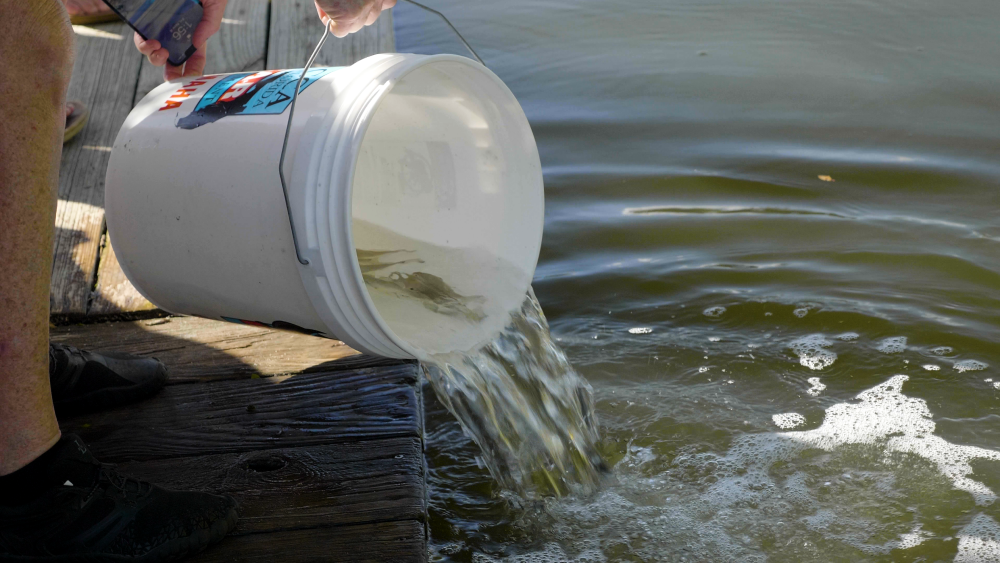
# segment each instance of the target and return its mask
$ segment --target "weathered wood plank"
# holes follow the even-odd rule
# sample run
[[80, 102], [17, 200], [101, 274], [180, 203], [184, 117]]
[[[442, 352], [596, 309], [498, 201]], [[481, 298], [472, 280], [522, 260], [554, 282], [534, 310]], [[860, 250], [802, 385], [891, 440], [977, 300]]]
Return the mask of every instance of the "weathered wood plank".
[[131, 33], [124, 24], [116, 23], [92, 27], [75, 26], [76, 54], [68, 98], [83, 101], [91, 110], [90, 122], [77, 137], [63, 147], [58, 195], [60, 202], [57, 214], [50, 296], [52, 314], [85, 314], [95, 278], [99, 248], [104, 224], [104, 190], [105, 170], [114, 138], [132, 106], [141, 56], [136, 51], [130, 39]]
[[[269, 0], [230, 0], [220, 31], [210, 39], [207, 54], [206, 73], [216, 73], [261, 70], [265, 65], [270, 4]], [[156, 308], [138, 293], [124, 275], [108, 240], [102, 252], [94, 296], [87, 313], [94, 316], [149, 310]], [[137, 104], [154, 88], [163, 82], [163, 68], [154, 66], [143, 58], [133, 103]]]
[[145, 299], [129, 282], [121, 268], [110, 242], [109, 237], [105, 233], [103, 241], [97, 275], [97, 283], [88, 310], [88, 315], [105, 315], [126, 312], [135, 312], [153, 310], [157, 308]]
[[[422, 521], [425, 517], [424, 483], [421, 440], [410, 437], [305, 448], [276, 449], [238, 454], [224, 454], [130, 463], [120, 466], [124, 473], [170, 488], [230, 494], [239, 502], [240, 520], [234, 535], [412, 519]], [[101, 451], [95, 446], [94, 451], [100, 457]]]
[[80, 434], [104, 460], [114, 462], [253, 451], [262, 449], [313, 446], [395, 437], [422, 437], [420, 406], [416, 389], [417, 369], [412, 363], [397, 366], [335, 372], [326, 372], [246, 380], [168, 386], [153, 399], [105, 412], [79, 416], [62, 421], [63, 430]]
[[296, 333], [193, 317], [168, 317], [148, 320], [53, 327], [50, 332], [50, 340], [90, 350], [111, 350], [159, 358], [169, 367], [169, 383], [182, 383], [228, 379], [246, 379], [255, 374], [263, 376], [321, 370], [353, 369], [400, 364], [397, 360], [359, 356], [354, 361], [330, 363], [358, 353], [341, 342]]
[[199, 555], [186, 561], [193, 563], [311, 563], [315, 562], [364, 563], [421, 563], [427, 561], [424, 525], [416, 520], [401, 521], [340, 527], [328, 529], [315, 529], [228, 537], [220, 543]]
[[[323, 26], [317, 16], [314, 3], [307, 0], [287, 0], [272, 4], [269, 46], [267, 57], [267, 69], [302, 68], [323, 33]], [[346, 66], [373, 54], [395, 51], [395, 44], [391, 10], [382, 13], [374, 24], [342, 39], [331, 36], [327, 41], [315, 64], [319, 66]]]

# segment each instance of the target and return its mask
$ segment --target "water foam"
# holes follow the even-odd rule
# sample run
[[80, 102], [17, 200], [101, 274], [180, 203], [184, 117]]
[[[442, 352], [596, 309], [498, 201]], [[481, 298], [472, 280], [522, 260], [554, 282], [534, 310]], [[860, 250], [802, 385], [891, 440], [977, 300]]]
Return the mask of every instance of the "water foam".
[[722, 316], [726, 311], [726, 307], [718, 306], [708, 308], [703, 311], [703, 315], [707, 317], [713, 318], [717, 318]]
[[1000, 527], [995, 520], [984, 514], [978, 514], [973, 520], [962, 529], [958, 536], [958, 552], [954, 560], [955, 563], [984, 563], [1000, 561]]
[[804, 416], [798, 413], [785, 413], [772, 415], [772, 420], [776, 426], [784, 430], [791, 429], [800, 426], [806, 422], [806, 420]]
[[649, 334], [653, 332], [653, 329], [650, 327], [636, 327], [628, 329], [628, 333], [637, 335], [642, 334]]
[[926, 401], [901, 394], [902, 386], [909, 378], [904, 375], [898, 375], [881, 384], [856, 396], [860, 402], [855, 404], [843, 403], [834, 405], [827, 410], [823, 424], [817, 429], [801, 432], [784, 433], [782, 436], [800, 444], [829, 451], [845, 445], [881, 446], [884, 450], [884, 461], [889, 464], [893, 453], [908, 453], [917, 455], [935, 464], [940, 472], [951, 481], [954, 488], [970, 493], [978, 505], [991, 504], [998, 497], [986, 485], [969, 477], [973, 472], [969, 462], [979, 459], [1000, 461], [1000, 452], [977, 447], [953, 444], [933, 434], [936, 427]]
[[807, 378], [807, 382], [812, 386], [808, 389], [807, 388], [807, 393], [812, 396], [818, 396], [828, 387], [822, 383], [819, 377]]
[[800, 364], [813, 370], [821, 370], [832, 365], [837, 358], [837, 354], [831, 351], [826, 349], [833, 344], [821, 334], [815, 334], [796, 339], [788, 345], [799, 358]]
[[903, 336], [898, 336], [896, 337], [891, 337], [883, 339], [876, 348], [880, 352], [887, 354], [897, 354], [905, 351], [907, 343], [907, 338]]
[[986, 363], [975, 360], [964, 360], [957, 362], [953, 365], [954, 369], [960, 373], [971, 371], [979, 371], [984, 370], [989, 367]]
[[[548, 503], [521, 523], [542, 530], [556, 542], [543, 544], [535, 551], [502, 560], [548, 563], [587, 560], [755, 562], [776, 561], [852, 561], [889, 556], [920, 545], [935, 536], [930, 530], [943, 483], [969, 493], [978, 504], [989, 504], [996, 496], [983, 484], [974, 480], [970, 464], [974, 459], [1000, 459], [999, 452], [949, 443], [938, 436], [926, 401], [901, 393], [907, 376], [898, 375], [857, 395], [855, 400], [830, 406], [820, 427], [805, 431], [788, 430], [738, 435], [722, 453], [694, 443], [671, 453], [669, 448], [630, 445], [615, 467], [616, 484], [587, 497], [570, 497]], [[1000, 561], [1000, 528], [991, 520], [978, 517], [960, 535], [958, 562]], [[792, 412], [772, 416], [775, 425], [800, 424], [804, 417]], [[928, 461], [918, 464], [910, 455]], [[820, 459], [815, 451], [826, 452]]]

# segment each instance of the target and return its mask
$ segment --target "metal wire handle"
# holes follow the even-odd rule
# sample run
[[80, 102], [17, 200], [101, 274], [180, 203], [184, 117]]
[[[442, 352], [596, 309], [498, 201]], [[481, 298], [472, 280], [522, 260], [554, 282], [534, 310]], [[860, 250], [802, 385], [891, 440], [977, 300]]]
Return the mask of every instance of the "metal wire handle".
[[[289, 115], [286, 125], [279, 163], [279, 177], [282, 189], [296, 256], [299, 263], [303, 265], [310, 265], [309, 260], [304, 258], [301, 254], [293, 218], [284, 171], [284, 165], [293, 117], [298, 94], [306, 74], [311, 67], [330, 34], [330, 25], [324, 25], [325, 29], [323, 34], [304, 67], [296, 84], [289, 107]], [[455, 33], [480, 64], [486, 65], [468, 42], [446, 16], [440, 12], [413, 0], [403, 0], [424, 10], [439, 16]]]

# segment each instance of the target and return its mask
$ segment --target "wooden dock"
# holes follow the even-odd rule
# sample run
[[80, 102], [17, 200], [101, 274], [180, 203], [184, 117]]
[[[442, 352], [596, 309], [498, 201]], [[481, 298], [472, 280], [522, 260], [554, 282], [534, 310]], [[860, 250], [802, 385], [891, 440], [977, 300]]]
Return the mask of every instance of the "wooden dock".
[[[234, 533], [192, 561], [401, 561], [427, 561], [422, 402], [417, 364], [362, 356], [339, 342], [256, 327], [182, 317], [165, 317], [135, 291], [124, 276], [106, 237], [103, 206], [104, 178], [114, 136], [133, 106], [161, 81], [161, 70], [146, 63], [132, 45], [131, 31], [118, 23], [76, 29], [76, 58], [69, 98], [83, 100], [93, 111], [87, 128], [63, 149], [51, 290], [52, 340], [92, 350], [115, 350], [157, 357], [170, 368], [167, 388], [150, 400], [113, 410], [61, 420], [63, 431], [81, 434], [101, 461], [118, 463], [126, 473], [169, 487], [229, 493], [240, 502], [241, 519]], [[221, 30], [210, 43], [206, 73], [302, 67], [322, 32], [312, 1], [230, 0]], [[348, 65], [371, 54], [395, 50], [391, 14], [385, 13], [376, 24], [341, 41], [331, 37], [316, 64], [334, 66]]]

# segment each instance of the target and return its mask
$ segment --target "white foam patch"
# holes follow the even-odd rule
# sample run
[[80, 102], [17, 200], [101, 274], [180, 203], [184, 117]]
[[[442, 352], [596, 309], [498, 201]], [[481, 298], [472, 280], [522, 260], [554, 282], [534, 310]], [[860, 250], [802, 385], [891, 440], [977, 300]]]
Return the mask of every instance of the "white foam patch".
[[921, 367], [926, 370], [929, 371], [937, 371], [941, 370], [939, 365], [931, 364], [925, 364]]
[[[545, 503], [545, 509], [524, 514], [525, 529], [544, 530], [547, 539], [534, 545], [535, 552], [494, 559], [476, 555], [476, 562], [513, 561], [547, 563], [575, 561], [631, 560], [652, 561], [675, 560], [724, 562], [890, 560], [898, 550], [912, 549], [935, 537], [925, 529], [952, 500], [968, 505], [967, 494], [982, 505], [996, 498], [993, 492], [975, 479], [969, 464], [975, 459], [1000, 459], [998, 452], [950, 443], [934, 435], [935, 425], [926, 401], [902, 394], [906, 376], [896, 376], [848, 401], [829, 407], [818, 429], [737, 434], [725, 453], [694, 444], [658, 456], [654, 448], [629, 445], [625, 457], [614, 466], [615, 484], [585, 497], [573, 496]], [[961, 562], [998, 561], [1000, 533], [995, 521], [978, 519], [962, 531], [959, 540]]]
[[886, 354], [897, 354], [905, 351], [907, 343], [907, 338], [902, 336], [898, 336], [896, 337], [891, 337], [883, 339], [876, 348], [880, 352]]
[[1000, 561], [1000, 527], [995, 520], [984, 514], [978, 514], [969, 524], [964, 527], [958, 535], [958, 551], [954, 563], [984, 563]]
[[796, 308], [793, 312], [794, 315], [799, 318], [804, 318], [809, 312], [809, 308], [805, 307], [801, 307], [803, 308]]
[[707, 317], [713, 318], [717, 318], [722, 316], [726, 312], [726, 308], [721, 306], [717, 306], [715, 307], [711, 307], [703, 311], [703, 315]]
[[970, 493], [977, 504], [991, 504], [996, 498], [996, 494], [983, 484], [968, 477], [973, 473], [970, 463], [974, 459], [1000, 460], [1000, 453], [982, 448], [953, 444], [933, 434], [936, 426], [925, 400], [904, 396], [900, 390], [909, 377], [904, 375], [897, 375], [880, 385], [859, 394], [857, 404], [840, 403], [828, 408], [823, 424], [815, 430], [783, 434], [798, 443], [830, 451], [844, 445], [884, 445], [887, 463], [892, 453], [913, 453], [935, 464], [940, 472], [951, 481], [954, 487]]
[[710, 337], [707, 339], [711, 342], [717, 342], [721, 341], [721, 338], [719, 337]]
[[946, 346], [939, 346], [928, 350], [931, 354], [939, 356], [944, 356], [953, 353], [953, 348]]
[[700, 373], [704, 373], [708, 371], [709, 371], [709, 367], [701, 366], [703, 367], [699, 367], [698, 372]]
[[798, 413], [784, 413], [772, 415], [772, 420], [776, 426], [784, 430], [795, 428], [804, 424], [806, 420], [804, 416]]
[[989, 367], [986, 363], [975, 360], [964, 360], [957, 362], [952, 366], [960, 373], [971, 371], [979, 371], [984, 370]]
[[837, 358], [837, 354], [825, 349], [833, 344], [821, 334], [815, 334], [800, 338], [791, 342], [789, 346], [796, 354], [799, 358], [800, 364], [813, 370], [820, 370], [833, 364]]
[[859, 338], [859, 334], [854, 332], [847, 332], [836, 336], [836, 340], [846, 341], [844, 342], [854, 341]]
[[649, 327], [635, 327], [627, 330], [631, 334], [649, 334], [653, 332], [653, 329]]
[[807, 388], [807, 393], [812, 396], [818, 396], [828, 387], [822, 383], [819, 377], [807, 378], [807, 382], [812, 386], [808, 389]]

